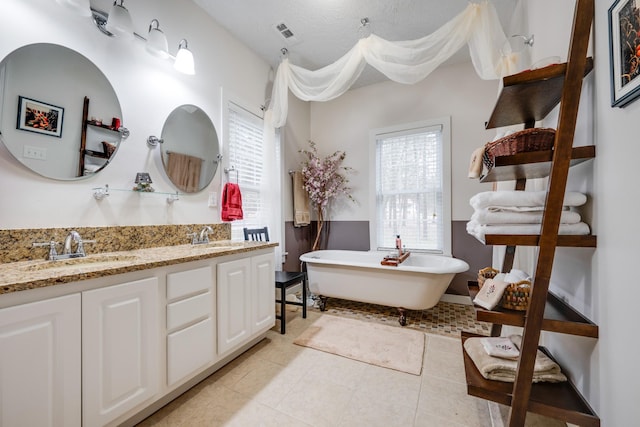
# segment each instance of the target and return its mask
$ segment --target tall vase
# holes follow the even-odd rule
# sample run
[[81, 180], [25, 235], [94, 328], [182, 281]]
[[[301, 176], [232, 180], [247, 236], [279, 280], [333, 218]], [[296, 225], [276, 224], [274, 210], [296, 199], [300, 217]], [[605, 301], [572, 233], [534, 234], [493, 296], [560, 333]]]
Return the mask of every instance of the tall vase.
[[324, 223], [324, 213], [322, 207], [318, 206], [317, 209], [317, 218], [318, 216], [317, 224], [316, 237], [314, 242], [312, 248], [313, 251], [321, 249], [321, 237], [323, 229]]

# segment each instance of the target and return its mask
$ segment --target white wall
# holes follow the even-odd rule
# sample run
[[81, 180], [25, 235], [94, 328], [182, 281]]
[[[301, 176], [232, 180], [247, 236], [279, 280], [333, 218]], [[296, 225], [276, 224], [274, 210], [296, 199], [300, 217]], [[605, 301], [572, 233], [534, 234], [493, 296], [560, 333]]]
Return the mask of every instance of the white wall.
[[469, 202], [470, 197], [480, 191], [491, 190], [490, 184], [479, 184], [477, 179], [467, 179], [470, 156], [475, 149], [492, 139], [496, 132], [483, 129], [497, 95], [497, 81], [483, 81], [477, 76], [470, 63], [440, 67], [424, 80], [416, 85], [404, 85], [389, 81], [352, 90], [331, 102], [311, 103], [311, 139], [317, 143], [321, 154], [326, 155], [336, 150], [344, 150], [346, 154], [345, 165], [353, 168], [356, 172], [349, 177], [356, 204], [344, 200], [336, 205], [330, 214], [331, 220], [351, 220], [368, 221], [370, 217], [369, 192], [369, 163], [368, 150], [370, 130], [451, 115], [452, 131], [452, 220], [468, 220], [472, 212]]
[[284, 221], [293, 221], [292, 188], [292, 179], [288, 172], [296, 170], [301, 170], [300, 163], [301, 158], [299, 152], [300, 150], [308, 148], [308, 142], [310, 139], [310, 106], [312, 103], [300, 100], [289, 92], [288, 100], [289, 104], [287, 123], [283, 130], [281, 135], [284, 158], [282, 175], [283, 189], [283, 211]]
[[[125, 3], [133, 18], [136, 32], [145, 35], [151, 19], [157, 18], [169, 40], [170, 52], [175, 55], [180, 38], [186, 38], [195, 57], [196, 76], [186, 76], [174, 70], [169, 62], [160, 60], [147, 54], [140, 40], [126, 43], [105, 36], [96, 29], [90, 18], [80, 17], [53, 0], [5, 0], [0, 18], [0, 59], [24, 44], [43, 42], [60, 44], [77, 51], [96, 64], [109, 79], [119, 98], [123, 115], [123, 125], [130, 129], [132, 135], [122, 145], [112, 163], [95, 177], [80, 181], [62, 182], [40, 177], [19, 164], [0, 143], [0, 207], [0, 227], [5, 228], [201, 223], [221, 222], [218, 208], [207, 208], [207, 196], [210, 191], [220, 192], [221, 167], [208, 188], [197, 194], [181, 196], [178, 202], [168, 206], [165, 196], [112, 191], [111, 196], [99, 202], [92, 197], [92, 188], [108, 184], [112, 188], [131, 188], [137, 172], [150, 172], [157, 192], [176, 192], [163, 172], [158, 149], [149, 149], [145, 142], [149, 135], [160, 135], [164, 121], [174, 108], [183, 104], [196, 104], [209, 115], [220, 135], [221, 127], [221, 87], [232, 92], [256, 109], [265, 102], [270, 72], [269, 65], [230, 35], [190, 1], [154, 0], [138, 0]], [[109, 11], [111, 0], [92, 0], [92, 6]]]
[[[575, 145], [582, 145], [586, 142], [596, 144], [596, 159], [571, 170], [568, 188], [586, 192], [590, 200], [583, 213], [598, 239], [597, 249], [578, 249], [560, 248], [556, 255], [551, 287], [599, 326], [599, 336], [597, 340], [560, 334], [544, 334], [545, 341], [600, 417], [602, 426], [619, 426], [636, 425], [640, 416], [640, 408], [635, 398], [640, 377], [636, 361], [640, 348], [635, 317], [635, 264], [639, 260], [640, 252], [637, 240], [637, 183], [634, 177], [640, 152], [637, 135], [636, 123], [640, 117], [640, 99], [623, 109], [610, 107], [610, 76], [607, 10], [613, 4], [613, 0], [596, 0], [595, 23], [592, 34], [592, 52], [595, 68], [582, 90], [587, 102], [581, 104], [579, 128]], [[559, 55], [565, 59], [574, 2], [558, 2], [554, 0], [529, 0], [528, 7], [531, 30], [536, 36], [536, 56]]]
[[636, 291], [637, 263], [640, 256], [638, 240], [638, 188], [636, 176], [637, 160], [640, 156], [640, 145], [638, 139], [637, 123], [640, 118], [640, 99], [623, 109], [610, 107], [610, 79], [607, 11], [613, 2], [609, 0], [596, 0], [595, 51], [597, 58], [595, 69], [595, 137], [597, 141], [597, 159], [595, 166], [594, 186], [598, 198], [594, 213], [594, 222], [598, 236], [598, 246], [594, 258], [593, 275], [597, 285], [593, 292], [593, 298], [597, 303], [595, 308], [596, 320], [600, 327], [600, 336], [591, 367], [591, 374], [599, 378], [599, 387], [593, 387], [594, 394], [598, 396], [602, 425], [630, 425], [640, 420], [640, 406], [637, 402], [637, 386], [640, 382], [640, 372], [637, 368], [637, 357], [640, 352], [640, 345], [635, 314], [638, 309], [632, 296]]

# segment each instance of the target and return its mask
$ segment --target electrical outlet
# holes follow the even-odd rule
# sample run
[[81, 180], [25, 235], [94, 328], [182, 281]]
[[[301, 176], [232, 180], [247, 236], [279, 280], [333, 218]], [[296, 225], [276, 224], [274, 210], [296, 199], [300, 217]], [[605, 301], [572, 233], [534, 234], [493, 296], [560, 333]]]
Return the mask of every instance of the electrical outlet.
[[216, 207], [217, 205], [217, 193], [215, 192], [210, 192], [209, 195], [208, 202], [208, 206], [211, 207]]
[[39, 160], [46, 160], [46, 148], [43, 148], [25, 145], [23, 149], [23, 156], [26, 158], [34, 159]]

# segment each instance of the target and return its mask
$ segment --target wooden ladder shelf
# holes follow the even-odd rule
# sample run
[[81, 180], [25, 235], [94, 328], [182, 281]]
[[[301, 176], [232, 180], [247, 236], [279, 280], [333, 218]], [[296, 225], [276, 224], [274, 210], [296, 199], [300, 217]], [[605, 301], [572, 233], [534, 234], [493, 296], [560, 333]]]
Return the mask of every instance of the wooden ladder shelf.
[[[487, 126], [491, 128], [523, 123], [529, 128], [544, 117], [559, 103], [560, 109], [553, 151], [526, 153], [496, 158], [495, 166], [481, 179], [482, 183], [517, 179], [517, 189], [523, 189], [526, 178], [538, 178], [548, 176], [548, 190], [540, 235], [486, 235], [485, 244], [508, 245], [502, 272], [511, 268], [515, 246], [539, 246], [538, 259], [528, 307], [526, 313], [509, 310], [484, 310], [476, 307], [477, 319], [495, 324], [492, 335], [498, 334], [502, 324], [524, 327], [517, 372], [514, 384], [485, 380], [465, 352], [465, 369], [469, 394], [511, 406], [509, 417], [509, 427], [524, 426], [527, 410], [583, 426], [600, 426], [600, 420], [583, 397], [570, 382], [559, 384], [532, 384], [534, 366], [541, 330], [598, 338], [598, 327], [549, 291], [549, 287], [556, 246], [581, 247], [596, 247], [596, 236], [567, 236], [558, 234], [569, 167], [595, 157], [595, 147], [573, 147], [573, 143], [583, 79], [593, 68], [593, 60], [586, 57], [594, 11], [594, 0], [576, 0], [571, 39], [567, 63], [521, 73], [503, 78], [503, 88]], [[470, 282], [470, 293], [473, 297], [477, 291], [477, 284]], [[463, 342], [470, 334], [463, 334]]]

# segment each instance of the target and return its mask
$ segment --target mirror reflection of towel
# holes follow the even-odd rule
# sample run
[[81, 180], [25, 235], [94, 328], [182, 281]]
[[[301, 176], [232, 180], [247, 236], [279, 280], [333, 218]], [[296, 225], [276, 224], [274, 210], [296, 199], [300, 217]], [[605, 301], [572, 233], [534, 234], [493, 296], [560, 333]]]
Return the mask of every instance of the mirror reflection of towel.
[[301, 171], [295, 171], [293, 174], [293, 198], [294, 220], [294, 227], [300, 227], [310, 225], [310, 212], [309, 205], [310, 203], [308, 194], [303, 185], [303, 177]]
[[187, 193], [192, 193], [199, 190], [201, 169], [203, 161], [201, 158], [184, 154], [172, 152], [167, 152], [168, 157], [167, 166], [167, 174], [171, 181], [181, 190]]
[[243, 219], [242, 200], [240, 189], [238, 185], [234, 183], [226, 183], [223, 189], [221, 207], [221, 217], [223, 221], [230, 221]]

